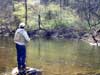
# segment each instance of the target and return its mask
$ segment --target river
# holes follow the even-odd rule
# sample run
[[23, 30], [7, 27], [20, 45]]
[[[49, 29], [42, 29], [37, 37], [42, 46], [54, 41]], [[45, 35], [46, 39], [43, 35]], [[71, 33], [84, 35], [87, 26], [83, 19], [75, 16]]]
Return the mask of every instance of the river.
[[[50, 40], [39, 39], [35, 40], [31, 40], [30, 43], [27, 44], [27, 66], [42, 69], [43, 71], [43, 75], [74, 75], [90, 73], [92, 72], [95, 73], [100, 71], [100, 47], [97, 47], [91, 46], [88, 44], [84, 42], [75, 40]], [[0, 36], [0, 75], [12, 75], [10, 74], [13, 68], [17, 66], [16, 57], [16, 52], [15, 45], [12, 39], [13, 38], [6, 38], [8, 37], [2, 38]]]

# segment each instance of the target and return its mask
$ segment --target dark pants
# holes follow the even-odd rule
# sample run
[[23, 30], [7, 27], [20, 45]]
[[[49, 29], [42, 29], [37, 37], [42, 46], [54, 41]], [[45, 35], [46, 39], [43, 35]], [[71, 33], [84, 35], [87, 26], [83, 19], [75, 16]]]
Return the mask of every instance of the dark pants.
[[20, 45], [16, 44], [17, 53], [17, 57], [18, 69], [19, 71], [26, 68], [26, 63], [25, 65], [26, 57], [26, 49], [25, 45]]

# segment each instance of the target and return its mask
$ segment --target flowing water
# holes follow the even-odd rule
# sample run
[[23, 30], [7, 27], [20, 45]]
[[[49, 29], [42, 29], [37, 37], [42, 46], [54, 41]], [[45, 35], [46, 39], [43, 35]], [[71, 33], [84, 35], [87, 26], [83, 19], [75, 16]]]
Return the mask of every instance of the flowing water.
[[[88, 73], [87, 75], [90, 73], [93, 73], [91, 75], [94, 73], [99, 72], [100, 72], [100, 49], [99, 47], [95, 47], [91, 46], [88, 44], [81, 41], [63, 40], [48, 40], [38, 39], [36, 40], [30, 40], [32, 41], [28, 44], [27, 45], [27, 66], [32, 67], [38, 68], [43, 70], [43, 75], [77, 75], [81, 74], [81, 75], [85, 73], [85, 75]], [[16, 53], [15, 44], [14, 44], [12, 39], [10, 38], [0, 38], [0, 75], [12, 75], [10, 74], [13, 68], [17, 66], [16, 55]]]

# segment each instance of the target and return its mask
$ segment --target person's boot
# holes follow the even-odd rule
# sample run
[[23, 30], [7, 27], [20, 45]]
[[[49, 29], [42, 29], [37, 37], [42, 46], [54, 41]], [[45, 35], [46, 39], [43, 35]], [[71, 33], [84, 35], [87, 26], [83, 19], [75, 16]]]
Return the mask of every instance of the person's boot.
[[26, 75], [26, 69], [24, 68], [21, 69], [21, 74], [24, 75]]
[[21, 68], [18, 68], [18, 72], [19, 71], [17, 75], [22, 75], [21, 72]]
[[26, 71], [24, 69], [22, 72], [22, 75], [26, 75]]
[[20, 69], [18, 74], [16, 75], [26, 75], [26, 71], [24, 69]]
[[22, 73], [20, 72], [16, 75], [22, 75]]

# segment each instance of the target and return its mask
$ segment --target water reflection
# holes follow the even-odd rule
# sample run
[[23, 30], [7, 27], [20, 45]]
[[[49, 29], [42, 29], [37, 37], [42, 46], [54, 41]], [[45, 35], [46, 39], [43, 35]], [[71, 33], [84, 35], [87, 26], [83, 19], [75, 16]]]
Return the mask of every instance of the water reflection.
[[[63, 75], [74, 75], [75, 72], [80, 72], [89, 71], [90, 68], [90, 71], [96, 69], [94, 70], [99, 69], [100, 59], [100, 48], [90, 46], [87, 44], [80, 41], [73, 41], [57, 40], [47, 40], [39, 39], [37, 40], [33, 40], [28, 44], [27, 51], [27, 66], [29, 66], [39, 68], [44, 70], [44, 75], [56, 75], [54, 74]], [[16, 66], [16, 53], [15, 46], [13, 42], [12, 38], [0, 38], [1, 39], [0, 42], [0, 73], [9, 72], [10, 72], [12, 68]]]
[[1, 72], [5, 73], [7, 71], [11, 70], [14, 65], [15, 61], [14, 60], [15, 55], [13, 54], [15, 54], [14, 51], [14, 44], [13, 44], [11, 39], [6, 37], [0, 37], [0, 73], [3, 73]]

